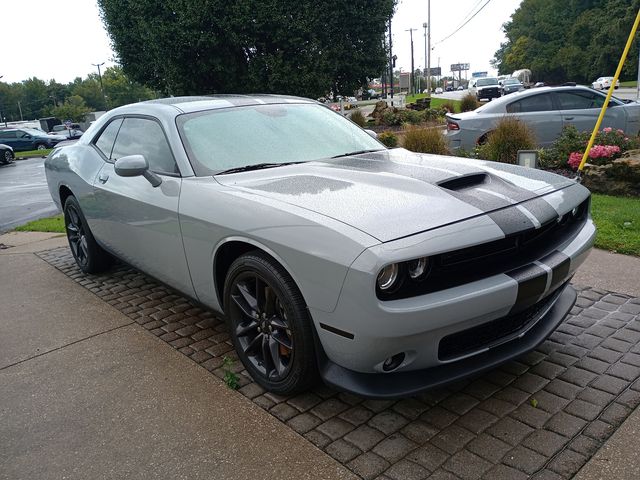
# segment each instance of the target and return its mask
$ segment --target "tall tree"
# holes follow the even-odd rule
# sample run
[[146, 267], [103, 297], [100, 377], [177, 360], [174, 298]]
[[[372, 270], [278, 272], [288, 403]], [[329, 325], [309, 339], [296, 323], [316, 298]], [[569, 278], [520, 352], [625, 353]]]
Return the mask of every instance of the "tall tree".
[[[493, 64], [501, 74], [508, 74], [518, 69], [529, 68], [535, 80], [554, 82], [574, 81], [588, 83], [600, 76], [613, 75], [640, 5], [640, 0], [524, 0], [509, 21], [503, 27], [507, 40], [495, 54]], [[638, 69], [638, 44], [634, 42], [623, 71], [623, 79], [634, 79]]]
[[383, 70], [385, 62], [383, 42], [386, 22], [392, 14], [397, 0], [327, 0], [323, 2], [304, 0], [293, 2], [289, 0], [176, 0], [169, 2], [158, 0], [98, 0], [104, 22], [125, 73], [133, 79], [150, 87], [171, 94], [185, 94], [225, 92], [266, 92], [318, 96], [332, 90], [337, 93], [350, 93]]

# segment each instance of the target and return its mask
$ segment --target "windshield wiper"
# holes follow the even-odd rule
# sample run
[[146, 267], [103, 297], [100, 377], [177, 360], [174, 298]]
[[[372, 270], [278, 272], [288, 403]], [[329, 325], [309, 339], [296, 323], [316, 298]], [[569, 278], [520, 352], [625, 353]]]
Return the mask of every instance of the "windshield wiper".
[[337, 155], [330, 157], [332, 159], [349, 156], [354, 155], [356, 155], [366, 153], [376, 152], [386, 150], [384, 149], [369, 149], [365, 150], [361, 150]]
[[263, 169], [269, 168], [273, 168], [283, 166], [303, 163], [305, 162], [287, 162], [283, 163], [261, 163], [232, 168], [218, 172], [215, 175], [229, 174]]

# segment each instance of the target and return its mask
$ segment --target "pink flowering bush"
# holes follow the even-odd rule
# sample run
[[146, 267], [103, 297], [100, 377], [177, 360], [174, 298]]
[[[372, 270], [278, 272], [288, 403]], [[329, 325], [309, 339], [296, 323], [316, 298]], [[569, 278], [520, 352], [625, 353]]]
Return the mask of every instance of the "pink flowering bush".
[[[554, 143], [551, 148], [544, 151], [542, 157], [543, 163], [552, 168], [564, 167], [568, 166], [577, 170], [590, 137], [590, 132], [579, 132], [574, 126], [570, 125], [563, 129], [561, 134]], [[597, 133], [594, 145], [589, 153], [589, 163], [596, 164], [606, 164], [620, 157], [625, 151], [640, 148], [640, 139], [636, 136], [627, 136], [623, 130], [606, 127]]]
[[[591, 159], [596, 161], [595, 163], [606, 163], [619, 155], [621, 151], [620, 147], [616, 145], [594, 145], [591, 149], [588, 156]], [[569, 156], [568, 163], [571, 168], [577, 169], [581, 162], [582, 161], [583, 153], [579, 152], [572, 152]]]

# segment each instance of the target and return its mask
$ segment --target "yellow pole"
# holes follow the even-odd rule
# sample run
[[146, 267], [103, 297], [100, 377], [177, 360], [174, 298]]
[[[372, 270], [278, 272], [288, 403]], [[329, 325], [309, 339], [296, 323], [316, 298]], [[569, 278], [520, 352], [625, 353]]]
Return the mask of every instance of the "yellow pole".
[[588, 157], [589, 152], [593, 146], [596, 136], [599, 130], [607, 108], [627, 56], [640, 23], [640, 10], [639, 10], [627, 42], [610, 87], [604, 104], [602, 108], [586, 149], [578, 169], [578, 176], [583, 169]]

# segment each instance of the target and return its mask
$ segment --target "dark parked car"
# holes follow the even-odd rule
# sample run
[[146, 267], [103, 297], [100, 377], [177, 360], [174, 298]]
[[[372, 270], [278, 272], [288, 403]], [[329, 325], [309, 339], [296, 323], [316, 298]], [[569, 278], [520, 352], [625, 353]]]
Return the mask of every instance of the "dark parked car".
[[15, 151], [43, 150], [52, 148], [60, 142], [68, 138], [58, 135], [49, 135], [42, 131], [30, 128], [21, 128], [19, 129], [8, 129], [0, 130], [0, 142], [13, 148], [14, 152]]
[[14, 158], [14, 154], [13, 149], [9, 146], [4, 144], [0, 144], [0, 164], [8, 164], [12, 162]]
[[522, 84], [518, 79], [514, 78], [505, 79], [502, 85], [502, 95], [506, 95], [524, 90], [524, 86]]

